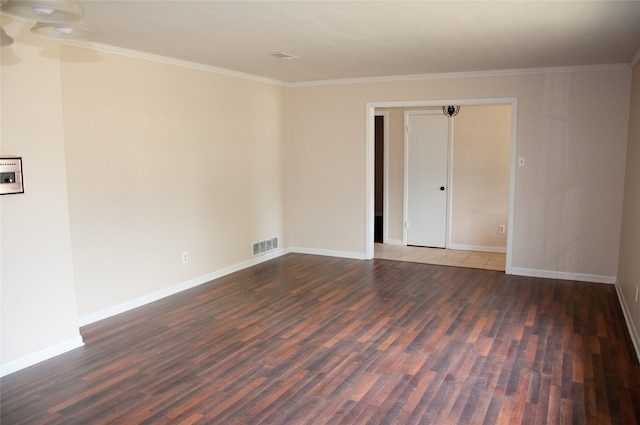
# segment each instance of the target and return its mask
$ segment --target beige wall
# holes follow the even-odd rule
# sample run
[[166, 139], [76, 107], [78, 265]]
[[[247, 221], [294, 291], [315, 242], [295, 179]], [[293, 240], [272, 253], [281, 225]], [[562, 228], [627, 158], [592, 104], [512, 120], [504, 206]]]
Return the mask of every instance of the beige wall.
[[21, 359], [29, 356], [46, 357], [82, 344], [78, 326], [67, 199], [60, 77], [59, 49], [56, 44], [31, 36], [26, 24], [2, 18], [2, 27], [17, 40], [10, 48], [3, 47], [0, 81], [1, 97], [0, 155], [5, 156], [22, 156], [25, 194], [0, 196], [1, 256], [0, 260], [1, 328], [0, 332], [2, 373], [10, 373]]
[[616, 276], [627, 134], [630, 69], [596, 71], [557, 72], [478, 77], [300, 87], [291, 91], [291, 117], [288, 168], [294, 179], [288, 179], [287, 229], [292, 246], [361, 253], [365, 252], [366, 217], [365, 202], [366, 103], [373, 102], [456, 99], [518, 98], [517, 155], [526, 157], [526, 167], [516, 169], [512, 267], [517, 272], [570, 275], [582, 278], [611, 281]]
[[[96, 54], [85, 49], [63, 46], [62, 51], [62, 81], [71, 228], [79, 313], [81, 317], [251, 259], [253, 242], [279, 235], [283, 245], [283, 120], [284, 88], [172, 65], [101, 53], [98, 61], [90, 61]], [[189, 262], [182, 264], [182, 252], [188, 252]]]
[[630, 124], [628, 138], [624, 200], [624, 206], [622, 220], [622, 235], [620, 247], [620, 260], [618, 270], [618, 283], [630, 321], [632, 324], [637, 353], [640, 353], [640, 297], [636, 300], [636, 291], [640, 291], [640, 166], [640, 64], [636, 64], [633, 70], [630, 113], [629, 118]]
[[[505, 250], [507, 245], [506, 234], [508, 219], [510, 167], [511, 123], [511, 105], [469, 105], [462, 107], [459, 113], [453, 120], [452, 140], [451, 201], [451, 221], [450, 242], [452, 248], [463, 248], [481, 250]], [[499, 225], [505, 225], [505, 233], [499, 233]]]
[[[358, 254], [364, 253], [365, 208], [364, 157], [365, 108], [361, 98], [354, 98], [346, 94], [351, 92], [350, 86], [329, 86], [310, 89], [300, 88], [289, 90], [289, 113], [287, 161], [288, 176], [286, 180], [288, 201], [286, 208], [287, 217], [286, 228], [289, 238], [293, 237], [292, 232], [297, 232], [296, 237], [289, 239], [290, 247]], [[307, 93], [311, 95], [311, 99], [304, 99]]]

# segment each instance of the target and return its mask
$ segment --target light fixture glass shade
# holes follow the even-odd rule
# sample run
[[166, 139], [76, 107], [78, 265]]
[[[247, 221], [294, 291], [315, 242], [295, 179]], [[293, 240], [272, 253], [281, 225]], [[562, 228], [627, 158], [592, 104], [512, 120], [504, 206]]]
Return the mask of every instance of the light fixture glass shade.
[[3, 47], [8, 46], [12, 44], [14, 40], [9, 36], [6, 33], [4, 29], [0, 27], [0, 47]]
[[83, 21], [78, 21], [68, 24], [59, 23], [61, 24], [38, 22], [37, 25], [31, 28], [31, 32], [40, 36], [57, 40], [91, 40], [96, 33]]
[[58, 0], [9, 0], [1, 6], [0, 11], [6, 15], [15, 18], [25, 20], [53, 23], [67, 23], [76, 21], [83, 18], [81, 5], [76, 1]]

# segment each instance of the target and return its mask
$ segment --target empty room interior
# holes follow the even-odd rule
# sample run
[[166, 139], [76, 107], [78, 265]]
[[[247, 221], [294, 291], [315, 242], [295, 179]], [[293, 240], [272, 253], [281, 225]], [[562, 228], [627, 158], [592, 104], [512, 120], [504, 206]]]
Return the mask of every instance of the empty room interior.
[[640, 418], [640, 1], [344, 1], [110, 1], [2, 0], [0, 66], [0, 422], [4, 424], [562, 424], [637, 424]]

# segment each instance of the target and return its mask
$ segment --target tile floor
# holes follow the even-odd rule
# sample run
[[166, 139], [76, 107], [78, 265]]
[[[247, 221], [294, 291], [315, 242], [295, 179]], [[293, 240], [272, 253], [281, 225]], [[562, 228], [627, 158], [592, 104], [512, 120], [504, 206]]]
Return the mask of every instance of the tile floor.
[[475, 251], [463, 251], [446, 249], [393, 245], [376, 243], [374, 246], [374, 257], [382, 259], [416, 262], [443, 265], [493, 270], [504, 271], [506, 254], [502, 253], [481, 252]]

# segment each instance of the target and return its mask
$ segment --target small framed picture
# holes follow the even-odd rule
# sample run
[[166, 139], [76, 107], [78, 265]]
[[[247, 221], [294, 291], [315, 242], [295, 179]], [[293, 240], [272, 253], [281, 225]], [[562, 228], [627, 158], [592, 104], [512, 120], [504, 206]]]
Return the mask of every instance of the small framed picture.
[[22, 166], [22, 158], [18, 157], [2, 157], [0, 160], [0, 195], [24, 193]]

